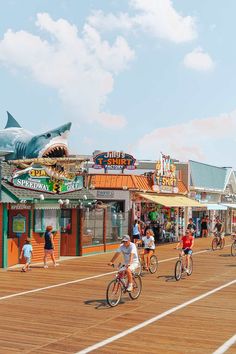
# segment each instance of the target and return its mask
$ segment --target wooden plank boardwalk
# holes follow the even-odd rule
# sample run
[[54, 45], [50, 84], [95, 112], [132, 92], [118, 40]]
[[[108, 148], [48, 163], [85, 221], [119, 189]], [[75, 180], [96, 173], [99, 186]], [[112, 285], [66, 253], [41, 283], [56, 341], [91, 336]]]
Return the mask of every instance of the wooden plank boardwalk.
[[[61, 262], [60, 267], [44, 269], [40, 266], [34, 266], [31, 272], [21, 273], [19, 268], [0, 272], [0, 353], [66, 354], [79, 352], [106, 339], [110, 338], [153, 318], [157, 318], [154, 322], [108, 343], [100, 347], [96, 347], [92, 352], [97, 353], [211, 353], [236, 334], [236, 257], [230, 257], [230, 247], [226, 247], [222, 250], [213, 252], [209, 250], [211, 239], [197, 239], [194, 254], [194, 270], [191, 277], [186, 277], [178, 282], [173, 278], [175, 259], [178, 255], [172, 243], [158, 247], [157, 254], [160, 261], [158, 272], [154, 275], [146, 274], [143, 278], [143, 289], [140, 298], [134, 302], [124, 295], [122, 303], [113, 309], [107, 306], [105, 298], [106, 285], [114, 277], [113, 270], [105, 264], [111, 259], [111, 253], [71, 259]], [[233, 283], [200, 299], [195, 298], [230, 282]], [[232, 344], [227, 353], [236, 353], [236, 344]], [[226, 238], [226, 244], [231, 244], [231, 239]], [[172, 308], [172, 313], [162, 314]], [[185, 303], [182, 309], [176, 307]], [[185, 302], [195, 299], [191, 304]]]

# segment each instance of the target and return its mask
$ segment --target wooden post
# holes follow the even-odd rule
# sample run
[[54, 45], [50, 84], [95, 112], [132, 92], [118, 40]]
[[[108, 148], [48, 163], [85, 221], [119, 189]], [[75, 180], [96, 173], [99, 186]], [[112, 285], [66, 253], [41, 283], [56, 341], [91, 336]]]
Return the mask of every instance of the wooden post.
[[77, 214], [78, 219], [77, 226], [77, 233], [78, 251], [78, 255], [81, 256], [83, 255], [83, 242], [84, 224], [84, 214], [83, 209], [79, 209], [78, 216]]
[[107, 228], [107, 208], [104, 208], [103, 215], [103, 240], [104, 248], [104, 252], [106, 252], [106, 244]]

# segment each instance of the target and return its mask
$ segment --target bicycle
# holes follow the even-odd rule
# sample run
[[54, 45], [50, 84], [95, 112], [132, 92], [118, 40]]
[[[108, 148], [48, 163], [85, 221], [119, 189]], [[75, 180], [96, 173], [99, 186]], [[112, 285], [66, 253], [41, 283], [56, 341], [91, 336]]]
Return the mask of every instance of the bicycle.
[[106, 299], [109, 306], [114, 307], [118, 305], [121, 299], [122, 295], [122, 293], [124, 293], [128, 292], [129, 297], [133, 300], [135, 300], [140, 296], [142, 289], [142, 284], [141, 277], [138, 275], [132, 272], [133, 291], [129, 292], [127, 291], [128, 285], [128, 281], [126, 273], [126, 266], [124, 265], [120, 265], [119, 263], [117, 273], [115, 277], [115, 279], [111, 280], [107, 287], [106, 294]]
[[144, 269], [151, 273], [152, 274], [156, 273], [158, 268], [158, 259], [156, 255], [154, 253], [150, 258], [150, 263], [148, 269], [146, 269], [145, 264], [143, 260], [139, 254], [139, 267], [136, 269], [135, 274], [140, 275], [142, 274], [142, 272]]
[[232, 256], [236, 256], [236, 236], [234, 235], [232, 236], [233, 242], [231, 246], [231, 254]]
[[214, 237], [212, 241], [212, 250], [214, 251], [218, 249], [216, 248], [223, 249], [225, 245], [225, 240], [223, 236], [220, 232], [215, 232], [214, 235]]
[[190, 255], [189, 259], [188, 268], [188, 272], [187, 269], [184, 265], [184, 262], [183, 257], [185, 256], [180, 253], [179, 255], [179, 259], [177, 261], [175, 265], [175, 277], [176, 281], [179, 281], [184, 273], [186, 273], [188, 277], [189, 276], [192, 274], [193, 270], [193, 262], [192, 255]]

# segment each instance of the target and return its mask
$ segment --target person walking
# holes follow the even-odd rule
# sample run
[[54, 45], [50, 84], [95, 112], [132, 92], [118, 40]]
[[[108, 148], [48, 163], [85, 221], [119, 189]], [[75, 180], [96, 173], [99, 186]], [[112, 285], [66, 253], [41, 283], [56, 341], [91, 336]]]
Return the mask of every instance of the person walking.
[[25, 244], [22, 249], [20, 255], [20, 259], [25, 258], [25, 264], [22, 269], [22, 272], [25, 272], [31, 269], [30, 268], [31, 259], [33, 255], [33, 249], [32, 247], [30, 238], [27, 238], [25, 242]]
[[132, 230], [132, 235], [134, 244], [136, 244], [140, 239], [140, 232], [141, 232], [140, 228], [140, 224], [138, 220], [136, 219], [134, 222], [134, 224]]
[[51, 258], [53, 262], [54, 267], [55, 266], [57, 266], [60, 264], [57, 264], [55, 259], [54, 252], [54, 243], [52, 231], [53, 227], [51, 226], [47, 226], [44, 236], [45, 241], [44, 250], [44, 268], [48, 268], [47, 261], [47, 257], [49, 254]]

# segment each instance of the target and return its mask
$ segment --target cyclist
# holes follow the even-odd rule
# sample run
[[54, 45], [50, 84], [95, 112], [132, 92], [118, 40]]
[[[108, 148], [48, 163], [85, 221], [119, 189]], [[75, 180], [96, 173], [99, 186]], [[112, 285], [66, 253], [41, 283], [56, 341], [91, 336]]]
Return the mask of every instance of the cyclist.
[[124, 235], [122, 240], [122, 244], [121, 244], [112, 258], [108, 265], [113, 265], [115, 260], [117, 259], [120, 254], [121, 253], [122, 253], [124, 258], [124, 262], [126, 266], [126, 273], [128, 280], [128, 284], [127, 291], [131, 292], [133, 290], [132, 277], [132, 272], [133, 272], [139, 267], [139, 263], [137, 249], [135, 245], [135, 244], [130, 241], [130, 236], [128, 235]]
[[214, 231], [218, 237], [219, 236], [221, 238], [222, 238], [223, 226], [223, 224], [219, 217], [217, 217], [216, 220], [216, 225], [215, 223]]
[[[146, 236], [142, 237], [142, 241], [139, 241], [144, 243], [144, 248], [141, 254], [140, 255], [143, 262], [144, 265], [145, 263], [145, 269], [148, 270], [150, 265], [150, 259], [154, 252], [155, 248], [155, 243], [154, 234], [152, 230], [151, 229], [147, 229], [146, 232]], [[146, 263], [145, 260], [145, 255], [147, 255], [146, 259]]]
[[196, 226], [193, 222], [193, 219], [191, 218], [189, 218], [189, 222], [187, 226], [187, 229], [191, 231], [193, 236], [195, 237], [196, 233]]
[[194, 238], [192, 235], [191, 230], [189, 230], [187, 229], [184, 236], [183, 235], [181, 239], [175, 248], [178, 249], [181, 243], [182, 245], [182, 249], [181, 256], [186, 255], [186, 271], [189, 275], [189, 260], [191, 253], [192, 255], [192, 251], [194, 244]]

